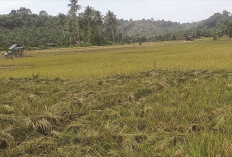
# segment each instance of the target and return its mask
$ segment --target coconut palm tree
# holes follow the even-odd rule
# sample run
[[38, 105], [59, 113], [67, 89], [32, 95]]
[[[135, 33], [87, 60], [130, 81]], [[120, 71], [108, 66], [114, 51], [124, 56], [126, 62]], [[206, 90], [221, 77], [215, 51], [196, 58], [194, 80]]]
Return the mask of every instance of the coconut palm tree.
[[117, 23], [116, 15], [114, 15], [114, 13], [110, 11], [108, 11], [105, 17], [105, 22], [107, 27], [110, 29], [113, 41], [114, 44], [115, 42], [115, 37], [114, 33], [116, 29]]
[[229, 38], [232, 38], [232, 21], [226, 21], [225, 24], [226, 25], [226, 29], [228, 33]]
[[[76, 33], [77, 30], [78, 40], [80, 45], [81, 41], [80, 38], [80, 33], [79, 26], [77, 20], [77, 16], [76, 16], [78, 11], [82, 8], [81, 5], [78, 4], [78, 0], [70, 0], [70, 4], [68, 4], [68, 7], [70, 7], [69, 13], [72, 17], [73, 23], [75, 27], [73, 27], [74, 30], [73, 31], [74, 37]], [[75, 37], [74, 38], [75, 40]]]
[[60, 13], [59, 13], [58, 17], [59, 19], [59, 23], [62, 27], [63, 29], [65, 27], [66, 21], [66, 16], [64, 14]]
[[95, 14], [94, 19], [97, 25], [98, 29], [99, 44], [100, 47], [101, 45], [101, 26], [103, 23], [102, 19], [103, 19], [100, 11], [96, 11]]
[[[66, 39], [66, 35], [68, 35], [66, 33], [67, 27], [67, 23], [68, 21], [66, 15], [65, 15], [61, 13], [59, 13], [58, 17], [58, 21], [60, 25], [60, 29], [63, 30], [63, 38]], [[66, 44], [64, 45], [68, 45], [68, 41], [66, 40], [64, 41], [66, 42], [62, 42]], [[71, 39], [70, 40], [71, 42]]]
[[87, 22], [88, 36], [88, 41], [90, 44], [90, 24], [92, 19], [92, 15], [93, 11], [94, 11], [92, 7], [88, 6], [87, 6], [84, 12], [85, 16], [86, 16]]
[[78, 0], [70, 0], [70, 4], [68, 4], [68, 7], [70, 7], [70, 9], [69, 13], [75, 15], [76, 15], [78, 11], [82, 8], [82, 6], [78, 4]]

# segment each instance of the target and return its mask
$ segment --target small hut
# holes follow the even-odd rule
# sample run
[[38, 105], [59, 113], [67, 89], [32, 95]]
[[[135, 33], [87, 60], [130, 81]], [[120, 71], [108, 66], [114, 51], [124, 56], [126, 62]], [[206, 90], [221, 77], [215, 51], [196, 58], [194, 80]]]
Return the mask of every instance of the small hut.
[[133, 40], [128, 40], [127, 42], [128, 44], [132, 44], [136, 42]]
[[186, 39], [186, 41], [194, 41], [194, 37], [192, 36], [187, 36]]
[[56, 44], [52, 43], [47, 43], [47, 48], [53, 48], [57, 46]]
[[10, 57], [15, 58], [24, 57], [23, 51], [24, 47], [22, 47], [22, 46], [18, 44], [15, 44], [10, 47], [8, 52], [3, 53], [3, 54], [5, 57], [6, 58], [12, 58]]
[[224, 36], [221, 37], [223, 38], [229, 38], [229, 36], [228, 35], [224, 35]]

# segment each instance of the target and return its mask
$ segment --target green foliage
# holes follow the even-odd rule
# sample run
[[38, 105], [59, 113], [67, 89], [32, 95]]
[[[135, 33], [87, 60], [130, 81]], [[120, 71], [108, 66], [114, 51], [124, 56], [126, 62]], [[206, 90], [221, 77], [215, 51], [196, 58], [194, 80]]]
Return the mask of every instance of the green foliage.
[[213, 40], [218, 40], [218, 36], [217, 32], [214, 32], [212, 36], [213, 38]]
[[8, 15], [0, 15], [0, 48], [9, 46], [15, 43], [19, 43], [27, 48], [33, 47], [46, 48], [48, 43], [54, 43], [59, 46], [63, 47], [79, 45], [103, 45], [119, 43], [126, 43], [131, 40], [139, 42], [156, 41], [178, 40], [185, 39], [185, 36], [191, 35], [195, 38], [208, 37], [212, 37], [214, 31], [217, 31], [219, 37], [226, 35], [232, 36], [232, 27], [231, 23], [232, 19], [230, 13], [226, 11], [222, 13], [216, 13], [208, 19], [199, 22], [182, 24], [180, 23], [162, 20], [154, 21], [154, 19], [140, 20], [135, 21], [131, 20], [118, 20], [113, 12], [109, 11], [104, 17], [100, 12], [89, 6], [85, 8], [84, 12], [77, 14], [81, 7], [76, 0], [71, 0], [69, 6], [70, 10], [68, 15], [60, 14], [57, 16], [51, 16], [42, 10], [39, 15], [31, 13], [30, 9], [25, 8], [21, 8], [18, 10], [12, 10]]
[[189, 23], [183, 23], [183, 24], [175, 22], [161, 20], [155, 21], [152, 19], [146, 19], [134, 21], [132, 20], [119, 20], [119, 22], [124, 31], [124, 34], [126, 39], [124, 40], [128, 40], [132, 39], [138, 41], [140, 41], [142, 37], [146, 37], [147, 38], [142, 40], [145, 41], [161, 41], [174, 40], [185, 39], [185, 35], [186, 36], [192, 35], [195, 38], [208, 37], [212, 37], [212, 35], [215, 30], [217, 31], [219, 36], [228, 35], [228, 31], [230, 27], [225, 23], [230, 20], [231, 22], [232, 18], [229, 12], [225, 11], [221, 14], [222, 13], [215, 13], [214, 15], [207, 19], [199, 22]]

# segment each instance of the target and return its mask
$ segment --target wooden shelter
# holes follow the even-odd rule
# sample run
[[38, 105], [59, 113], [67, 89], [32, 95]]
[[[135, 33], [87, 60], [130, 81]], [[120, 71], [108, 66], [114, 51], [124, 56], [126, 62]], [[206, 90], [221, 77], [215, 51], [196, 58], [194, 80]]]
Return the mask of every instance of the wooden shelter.
[[47, 48], [53, 48], [57, 46], [56, 44], [52, 43], [47, 43]]
[[22, 47], [22, 46], [18, 44], [16, 44], [12, 45], [9, 49], [8, 52], [3, 53], [3, 55], [7, 58], [15, 58], [24, 57], [23, 51], [24, 47]]
[[187, 36], [186, 39], [186, 41], [194, 41], [194, 37], [192, 36]]
[[133, 40], [128, 40], [127, 42], [128, 44], [132, 44], [136, 42]]

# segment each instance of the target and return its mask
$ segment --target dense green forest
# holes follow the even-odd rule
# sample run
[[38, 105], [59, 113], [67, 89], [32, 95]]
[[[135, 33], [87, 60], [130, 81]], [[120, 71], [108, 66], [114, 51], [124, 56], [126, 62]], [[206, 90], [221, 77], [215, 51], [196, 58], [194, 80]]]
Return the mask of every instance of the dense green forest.
[[132, 20], [117, 19], [116, 15], [113, 12], [109, 11], [104, 15], [100, 12], [89, 6], [85, 7], [83, 12], [78, 12], [82, 7], [79, 5], [77, 0], [70, 0], [70, 4], [68, 4], [70, 11], [66, 14], [59, 13], [61, 14], [54, 16], [48, 15], [46, 11], [42, 10], [39, 14], [34, 14], [29, 8], [22, 7], [18, 10], [13, 10], [8, 14], [4, 15], [0, 15], [0, 48], [3, 49], [14, 43], [18, 43], [24, 46], [28, 49], [38, 48], [41, 49], [46, 47], [48, 43], [55, 43], [58, 47], [77, 46], [104, 45], [122, 43], [120, 44], [126, 43], [129, 41], [138, 41], [142, 42], [149, 41], [155, 41], [176, 40], [183, 39], [187, 36], [191, 35], [195, 38], [229, 35], [231, 38], [232, 34], [232, 17], [229, 11], [223, 11], [223, 13], [216, 13], [208, 19], [199, 22], [189, 23], [183, 23], [183, 24], [176, 22], [161, 20], [155, 21], [154, 19]]

